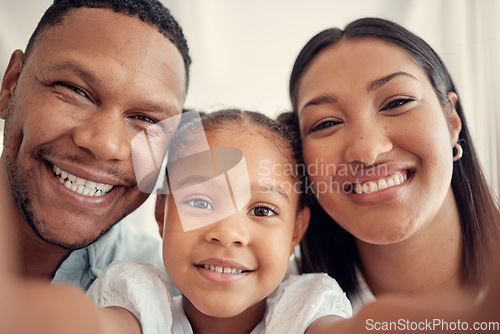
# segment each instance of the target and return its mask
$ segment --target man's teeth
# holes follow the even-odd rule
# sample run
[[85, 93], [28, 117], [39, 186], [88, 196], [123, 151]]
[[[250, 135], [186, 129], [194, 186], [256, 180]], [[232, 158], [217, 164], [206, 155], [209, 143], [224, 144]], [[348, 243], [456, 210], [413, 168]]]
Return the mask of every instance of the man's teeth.
[[66, 172], [62, 170], [58, 167], [54, 165], [53, 170], [55, 175], [59, 180], [63, 184], [69, 189], [70, 189], [86, 196], [101, 196], [109, 192], [114, 186], [108, 184], [98, 183], [75, 176]]
[[242, 273], [243, 270], [239, 269], [232, 268], [226, 267], [217, 266], [211, 265], [204, 265], [204, 268], [208, 270], [215, 271], [221, 273], [226, 273], [237, 274]]
[[363, 183], [356, 183], [354, 186], [354, 193], [358, 194], [367, 193], [371, 193], [391, 187], [397, 185], [399, 185], [407, 181], [407, 174], [396, 173], [392, 177], [380, 179], [377, 181], [371, 181]]

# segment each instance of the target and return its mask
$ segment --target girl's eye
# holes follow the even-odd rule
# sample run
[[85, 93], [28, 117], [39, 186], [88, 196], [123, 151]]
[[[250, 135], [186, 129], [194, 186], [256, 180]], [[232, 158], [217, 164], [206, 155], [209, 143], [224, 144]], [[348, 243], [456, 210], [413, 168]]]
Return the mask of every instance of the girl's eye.
[[337, 125], [341, 123], [340, 121], [332, 120], [325, 120], [315, 125], [311, 130], [311, 132], [317, 131], [325, 129], [330, 128]]
[[265, 217], [272, 216], [278, 214], [278, 209], [269, 205], [265, 205], [267, 206], [260, 205], [250, 210], [248, 214], [251, 215], [261, 217]]
[[195, 199], [194, 199], [186, 201], [186, 203], [196, 208], [204, 210], [208, 210], [213, 211], [214, 209], [214, 207], [207, 201], [203, 199], [197, 198]]
[[407, 103], [414, 101], [416, 99], [407, 97], [408, 98], [398, 98], [389, 102], [386, 106], [381, 109], [381, 111], [395, 108], [399, 107]]

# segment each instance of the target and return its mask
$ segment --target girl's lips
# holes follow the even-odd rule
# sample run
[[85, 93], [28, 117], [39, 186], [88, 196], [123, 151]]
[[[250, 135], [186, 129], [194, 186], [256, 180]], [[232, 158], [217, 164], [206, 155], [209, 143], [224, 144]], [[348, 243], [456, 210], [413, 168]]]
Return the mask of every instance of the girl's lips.
[[233, 273], [228, 273], [213, 271], [209, 269], [205, 269], [205, 267], [199, 266], [195, 266], [202, 277], [211, 282], [217, 284], [230, 284], [243, 279], [252, 273], [254, 271], [245, 271]]
[[[212, 266], [213, 268], [211, 269], [221, 268], [222, 268], [222, 272], [224, 272], [224, 268], [234, 269], [244, 271], [252, 271], [251, 269], [246, 266], [243, 265], [236, 261], [232, 260], [216, 258], [210, 258], [201, 261], [194, 265], [205, 268], [207, 266], [208, 266], [210, 270]], [[220, 271], [219, 269], [217, 270]]]
[[206, 279], [213, 283], [218, 284], [228, 284], [239, 280], [244, 278], [250, 274], [254, 271], [247, 267], [233, 260], [226, 260], [215, 258], [211, 258], [199, 262], [199, 264], [194, 264], [200, 274]]

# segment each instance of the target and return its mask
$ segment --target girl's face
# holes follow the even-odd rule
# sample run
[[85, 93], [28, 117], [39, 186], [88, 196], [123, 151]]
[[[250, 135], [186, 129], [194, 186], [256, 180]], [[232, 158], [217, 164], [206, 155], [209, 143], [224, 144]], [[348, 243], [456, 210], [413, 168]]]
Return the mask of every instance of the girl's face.
[[450, 185], [453, 167], [452, 148], [457, 141], [461, 123], [454, 107], [457, 96], [453, 93], [448, 94], [452, 104], [442, 107], [425, 73], [408, 52], [394, 45], [377, 39], [364, 38], [351, 40], [343, 40], [322, 50], [303, 74], [297, 92], [297, 107], [305, 160], [313, 189], [320, 203], [333, 219], [357, 238], [372, 244], [386, 244], [405, 240], [437, 216], [442, 217], [450, 212], [443, 203], [454, 203]]
[[[284, 277], [293, 248], [300, 241], [308, 222], [307, 208], [297, 214], [299, 194], [294, 191], [292, 178], [285, 171], [291, 165], [278, 151], [274, 144], [254, 131], [217, 131], [207, 134], [209, 147], [235, 147], [243, 152], [247, 167], [251, 193], [250, 199], [241, 210], [212, 224], [185, 232], [180, 216], [200, 217], [200, 219], [218, 215], [223, 205], [220, 187], [198, 185], [191, 193], [183, 191], [181, 198], [175, 198], [176, 194], [168, 195], [165, 202], [157, 201], [157, 219], [161, 218], [164, 209], [163, 255], [165, 267], [170, 278], [183, 294], [186, 312], [190, 318], [202, 315], [221, 318], [232, 317], [256, 311], [262, 315], [265, 308], [265, 299], [279, 284]], [[188, 167], [175, 171], [176, 179], [185, 187], [200, 181], [205, 175], [197, 175]], [[243, 175], [235, 177], [228, 172], [228, 179], [233, 186], [235, 179], [244, 179]], [[171, 189], [175, 187], [174, 181], [170, 179]], [[275, 174], [269, 171], [273, 166]]]

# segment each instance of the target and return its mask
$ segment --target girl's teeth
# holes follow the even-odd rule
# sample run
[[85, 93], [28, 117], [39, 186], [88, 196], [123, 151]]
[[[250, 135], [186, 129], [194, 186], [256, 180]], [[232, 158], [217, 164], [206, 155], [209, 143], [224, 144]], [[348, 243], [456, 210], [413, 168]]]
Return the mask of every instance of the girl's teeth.
[[356, 194], [367, 193], [371, 193], [404, 183], [408, 178], [405, 172], [404, 176], [403, 174], [397, 173], [389, 178], [385, 179], [381, 179], [376, 182], [372, 181], [366, 182], [362, 184], [357, 182], [354, 186], [354, 193]]
[[69, 189], [83, 195], [88, 196], [101, 196], [105, 194], [111, 190], [113, 186], [108, 184], [98, 183], [75, 176], [66, 172], [62, 170], [58, 167], [54, 165], [53, 170], [55, 175], [59, 180], [63, 184]]
[[204, 265], [203, 267], [208, 270], [226, 274], [232, 273], [230, 274], [237, 274], [242, 273], [242, 270], [228, 267], [224, 267], [211, 265]]

